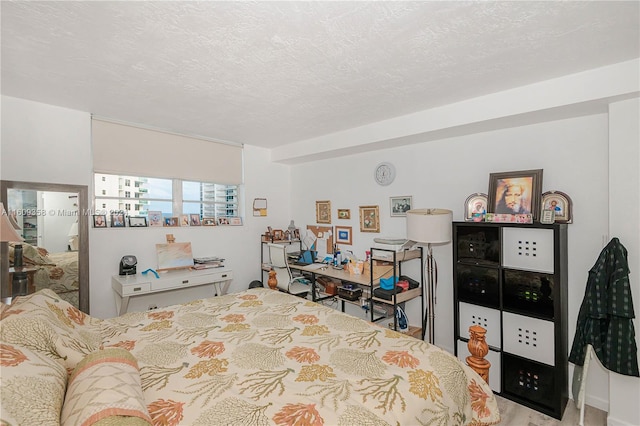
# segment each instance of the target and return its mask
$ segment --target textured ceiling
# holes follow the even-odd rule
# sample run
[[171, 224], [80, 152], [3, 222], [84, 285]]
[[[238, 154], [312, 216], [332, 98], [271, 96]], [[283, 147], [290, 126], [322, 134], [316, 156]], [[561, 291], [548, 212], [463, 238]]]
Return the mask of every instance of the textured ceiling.
[[209, 138], [268, 147], [291, 143], [422, 110], [592, 68], [640, 57], [639, 2], [552, 2], [548, 1], [470, 2], [204, 2], [1, 1], [2, 94], [94, 113], [99, 116]]

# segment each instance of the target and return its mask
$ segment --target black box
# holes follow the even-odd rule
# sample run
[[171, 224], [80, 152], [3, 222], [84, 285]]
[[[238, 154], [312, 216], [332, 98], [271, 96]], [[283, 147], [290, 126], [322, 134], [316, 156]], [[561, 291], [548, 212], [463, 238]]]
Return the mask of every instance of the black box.
[[338, 292], [338, 296], [344, 299], [351, 301], [355, 301], [359, 299], [362, 295], [362, 288], [350, 289], [342, 287], [338, 287], [337, 294]]
[[402, 292], [403, 291], [402, 287], [398, 286], [396, 286], [394, 290], [387, 290], [383, 289], [380, 287], [374, 289], [373, 293], [374, 297], [375, 297], [386, 300], [392, 300], [394, 294], [397, 294]]

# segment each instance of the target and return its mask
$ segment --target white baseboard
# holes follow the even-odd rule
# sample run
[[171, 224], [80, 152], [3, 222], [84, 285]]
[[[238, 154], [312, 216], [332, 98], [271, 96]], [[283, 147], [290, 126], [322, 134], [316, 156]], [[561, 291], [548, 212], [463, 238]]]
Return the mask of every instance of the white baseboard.
[[[603, 411], [608, 413], [609, 409], [609, 401], [601, 398], [591, 396], [587, 394], [586, 396], [585, 394], [585, 404]], [[570, 399], [570, 403], [574, 403], [574, 401]]]
[[636, 425], [629, 423], [613, 418], [610, 416], [608, 416], [607, 419], [607, 426], [636, 426]]

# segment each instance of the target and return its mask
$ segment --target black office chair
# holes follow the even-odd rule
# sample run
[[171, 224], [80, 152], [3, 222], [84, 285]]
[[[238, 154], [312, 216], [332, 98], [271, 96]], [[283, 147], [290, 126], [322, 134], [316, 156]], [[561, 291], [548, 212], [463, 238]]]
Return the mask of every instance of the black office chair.
[[277, 244], [269, 243], [268, 246], [271, 268], [276, 272], [277, 284], [278, 289], [300, 297], [306, 297], [311, 289], [307, 279], [303, 277], [294, 277], [288, 264], [287, 259], [286, 247], [281, 244]]

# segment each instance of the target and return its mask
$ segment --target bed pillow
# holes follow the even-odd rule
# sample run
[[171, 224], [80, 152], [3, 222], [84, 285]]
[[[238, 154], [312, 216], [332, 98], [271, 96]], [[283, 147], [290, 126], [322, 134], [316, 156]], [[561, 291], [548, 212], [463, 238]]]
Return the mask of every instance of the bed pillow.
[[2, 424], [21, 425], [51, 425], [58, 424], [63, 403], [67, 379], [67, 371], [60, 361], [28, 348], [4, 342], [0, 342], [0, 396], [2, 419]]
[[2, 314], [2, 323], [0, 327], [0, 339], [4, 342], [30, 348], [51, 357], [61, 359], [70, 372], [87, 354], [102, 348], [102, 339], [100, 329], [101, 320], [85, 314], [69, 303], [63, 300], [51, 290], [45, 289], [29, 295], [15, 298], [12, 303]]
[[48, 256], [48, 251], [43, 248], [33, 246], [25, 242], [20, 243], [9, 243], [9, 258], [11, 262], [13, 262], [14, 256], [14, 244], [21, 244], [23, 248], [23, 261], [24, 265], [56, 265]]
[[106, 424], [130, 425], [151, 424], [151, 420], [144, 400], [138, 364], [134, 356], [128, 351], [122, 348], [108, 348], [87, 355], [76, 367], [69, 380], [61, 416], [61, 425], [80, 425], [84, 426]]

